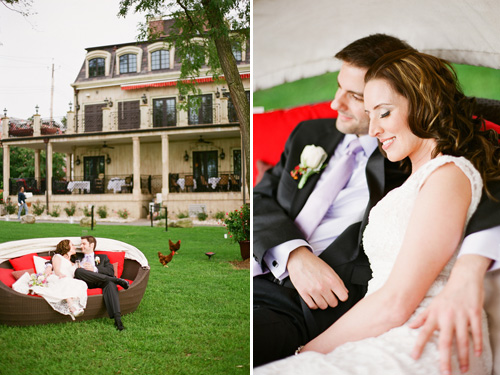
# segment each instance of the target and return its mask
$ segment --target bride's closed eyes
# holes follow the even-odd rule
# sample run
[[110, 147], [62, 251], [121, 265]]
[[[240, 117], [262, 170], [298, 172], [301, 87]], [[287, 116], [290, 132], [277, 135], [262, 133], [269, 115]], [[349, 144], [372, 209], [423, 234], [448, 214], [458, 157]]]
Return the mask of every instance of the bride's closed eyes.
[[386, 111], [386, 112], [381, 114], [380, 117], [380, 118], [384, 118], [389, 116], [390, 115], [390, 111]]

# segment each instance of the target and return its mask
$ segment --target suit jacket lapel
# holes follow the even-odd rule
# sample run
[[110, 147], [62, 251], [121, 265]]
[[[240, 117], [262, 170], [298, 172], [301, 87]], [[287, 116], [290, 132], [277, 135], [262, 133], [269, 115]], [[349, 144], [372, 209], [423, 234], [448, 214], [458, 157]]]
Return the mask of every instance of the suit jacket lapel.
[[[319, 171], [321, 172], [311, 175], [302, 189], [297, 188], [292, 200], [292, 204], [290, 212], [292, 218], [295, 218], [303, 207], [319, 180], [323, 170]], [[318, 139], [316, 144], [314, 145], [323, 147], [328, 156], [325, 162], [325, 166], [330, 161], [331, 157], [334, 153], [337, 146], [344, 137], [344, 134], [340, 133], [335, 127], [332, 127], [331, 131], [321, 135], [321, 139]]]

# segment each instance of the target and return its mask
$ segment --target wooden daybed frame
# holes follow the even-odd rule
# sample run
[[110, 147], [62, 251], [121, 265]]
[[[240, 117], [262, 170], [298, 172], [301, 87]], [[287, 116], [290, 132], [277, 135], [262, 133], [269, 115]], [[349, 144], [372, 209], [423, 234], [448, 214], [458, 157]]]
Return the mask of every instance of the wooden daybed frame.
[[[22, 294], [15, 291], [0, 281], [0, 324], [15, 326], [22, 326], [52, 323], [71, 322], [71, 317], [54, 311], [44, 299], [40, 297]], [[142, 266], [138, 261], [130, 259], [125, 259], [123, 271], [121, 278], [134, 281], [127, 290], [120, 290], [119, 295], [121, 310], [121, 314], [124, 315], [135, 311], [139, 305], [145, 292], [149, 278], [150, 271], [149, 266]], [[97, 318], [109, 317], [103, 301], [103, 294], [97, 295], [89, 295], [86, 308], [83, 316], [77, 318], [76, 321], [90, 320]], [[0, 268], [12, 269], [11, 263], [7, 260], [0, 263]], [[36, 253], [40, 256], [50, 255], [48, 251]]]

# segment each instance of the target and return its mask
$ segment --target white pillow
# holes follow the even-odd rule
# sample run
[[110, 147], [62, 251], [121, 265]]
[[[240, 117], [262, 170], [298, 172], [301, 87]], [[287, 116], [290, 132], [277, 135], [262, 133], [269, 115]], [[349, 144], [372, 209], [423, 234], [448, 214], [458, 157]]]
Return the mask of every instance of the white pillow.
[[44, 273], [46, 265], [47, 260], [43, 258], [37, 256], [33, 256], [33, 258], [35, 266], [35, 272], [38, 273]]
[[28, 294], [29, 292], [29, 285], [28, 285], [30, 278], [30, 276], [28, 272], [26, 272], [12, 285], [12, 289], [16, 291], [17, 292], [24, 294]]

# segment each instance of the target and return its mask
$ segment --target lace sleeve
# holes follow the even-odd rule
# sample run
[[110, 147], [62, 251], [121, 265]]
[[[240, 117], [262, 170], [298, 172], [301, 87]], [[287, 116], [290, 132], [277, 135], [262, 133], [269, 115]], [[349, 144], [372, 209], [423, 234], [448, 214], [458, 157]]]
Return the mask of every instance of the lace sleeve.
[[482, 195], [483, 183], [480, 173], [476, 169], [469, 160], [463, 157], [457, 157], [448, 155], [444, 155], [436, 158], [425, 164], [418, 172], [420, 173], [418, 185], [419, 190], [428, 177], [438, 168], [448, 163], [453, 163], [463, 171], [470, 181], [472, 194], [471, 199], [471, 203], [468, 210], [467, 217], [467, 222], [475, 211], [480, 201]]

